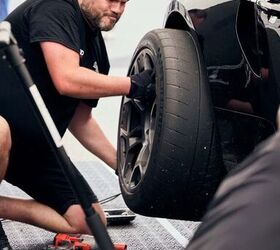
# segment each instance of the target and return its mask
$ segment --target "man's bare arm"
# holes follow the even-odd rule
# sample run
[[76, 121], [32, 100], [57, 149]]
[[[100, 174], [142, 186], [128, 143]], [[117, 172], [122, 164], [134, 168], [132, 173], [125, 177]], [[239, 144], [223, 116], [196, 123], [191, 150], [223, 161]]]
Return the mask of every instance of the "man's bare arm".
[[70, 124], [69, 129], [71, 132], [85, 148], [98, 157], [102, 160], [113, 169], [115, 170], [117, 166], [117, 162], [116, 151], [112, 144], [108, 140], [99, 126], [91, 114], [91, 109], [92, 108], [81, 102], [77, 108], [74, 116]]
[[41, 42], [41, 46], [46, 63], [50, 74], [56, 88], [60, 94], [77, 98], [90, 98], [88, 99], [103, 97], [107, 96], [128, 95], [131, 85], [129, 77], [109, 76], [97, 73], [92, 70], [79, 66], [79, 54], [76, 52], [58, 43], [52, 42]]

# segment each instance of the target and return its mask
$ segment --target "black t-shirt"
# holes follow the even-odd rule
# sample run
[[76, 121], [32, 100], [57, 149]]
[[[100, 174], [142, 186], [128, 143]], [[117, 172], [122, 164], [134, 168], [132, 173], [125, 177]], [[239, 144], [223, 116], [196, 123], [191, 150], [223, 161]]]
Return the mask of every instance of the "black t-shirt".
[[[75, 51], [80, 54], [80, 66], [95, 70], [104, 74], [108, 74], [109, 68], [109, 62], [103, 38], [100, 31], [92, 32], [88, 26], [81, 13], [78, 5], [77, 0], [27, 0], [10, 14], [6, 19], [12, 26], [12, 31], [19, 45], [23, 50], [27, 66], [30, 73], [42, 96], [61, 135], [65, 132], [80, 100], [75, 98], [60, 95], [55, 88], [47, 69], [40, 46], [39, 42], [46, 41], [50, 41], [59, 43]], [[98, 100], [82, 100], [92, 107], [96, 106]]]

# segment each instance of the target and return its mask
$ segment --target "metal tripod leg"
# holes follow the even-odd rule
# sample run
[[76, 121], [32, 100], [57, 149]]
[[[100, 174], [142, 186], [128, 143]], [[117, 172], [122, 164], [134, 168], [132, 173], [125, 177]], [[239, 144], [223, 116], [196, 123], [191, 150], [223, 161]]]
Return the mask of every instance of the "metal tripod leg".
[[69, 180], [86, 216], [86, 222], [92, 233], [100, 249], [109, 250], [115, 249], [106, 229], [99, 216], [95, 211], [87, 197], [84, 193], [82, 188], [75, 178], [75, 172], [73, 172], [73, 167], [74, 165], [68, 156], [62, 144], [60, 135], [47, 109], [45, 104], [24, 63], [24, 59], [21, 55], [16, 41], [11, 33], [10, 25], [7, 21], [0, 24], [0, 45], [4, 50], [8, 60], [24, 85], [26, 90], [26, 94], [29, 96], [34, 108], [35, 112], [34, 112], [44, 132], [47, 141], [52, 148], [55, 154], [55, 156], [64, 172]]

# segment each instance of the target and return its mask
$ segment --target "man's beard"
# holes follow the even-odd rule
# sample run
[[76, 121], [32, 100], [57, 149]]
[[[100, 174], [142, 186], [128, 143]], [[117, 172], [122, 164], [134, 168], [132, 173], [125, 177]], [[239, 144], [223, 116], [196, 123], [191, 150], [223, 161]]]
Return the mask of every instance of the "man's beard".
[[92, 30], [100, 29], [102, 31], [107, 31], [112, 30], [119, 18], [117, 16], [116, 18], [116, 22], [112, 23], [110, 24], [112, 25], [106, 25], [103, 21], [102, 23], [102, 19], [97, 13], [95, 14], [91, 13], [91, 12], [84, 8], [81, 8], [81, 11], [84, 17], [88, 23]]

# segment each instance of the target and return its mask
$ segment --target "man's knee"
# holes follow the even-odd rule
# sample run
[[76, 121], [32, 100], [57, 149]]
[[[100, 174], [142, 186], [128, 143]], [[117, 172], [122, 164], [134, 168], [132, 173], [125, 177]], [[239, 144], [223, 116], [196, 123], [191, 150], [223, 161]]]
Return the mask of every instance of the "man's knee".
[[10, 130], [9, 126], [7, 122], [4, 118], [0, 116], [0, 153], [4, 154], [8, 154], [11, 148], [11, 137]]
[[10, 151], [11, 147], [11, 140], [10, 129], [8, 124], [4, 118], [0, 116], [0, 182], [3, 180], [6, 173], [7, 168], [8, 164]]
[[[91, 233], [90, 229], [89, 229], [85, 219], [85, 215], [80, 205], [71, 205], [68, 209], [64, 215], [64, 217], [72, 228], [73, 229], [72, 233], [78, 233], [87, 234], [91, 234]], [[98, 203], [93, 203], [93, 207], [95, 211], [99, 216], [102, 222], [106, 225], [106, 217], [102, 208], [100, 204]]]

